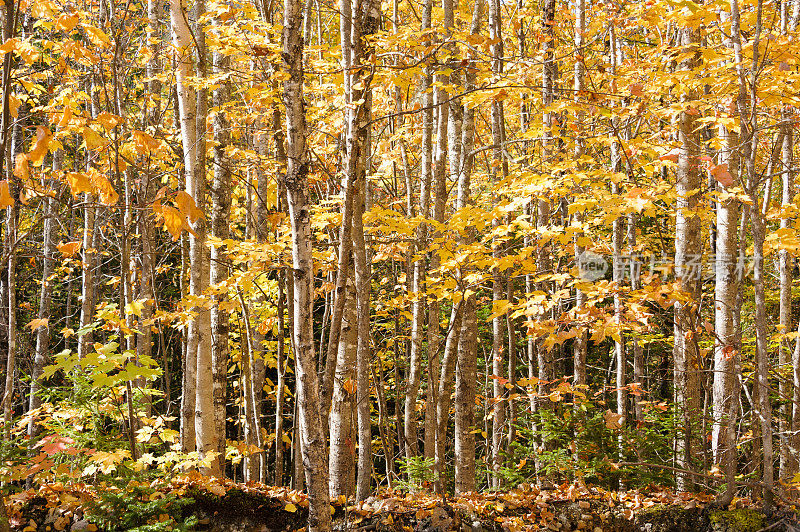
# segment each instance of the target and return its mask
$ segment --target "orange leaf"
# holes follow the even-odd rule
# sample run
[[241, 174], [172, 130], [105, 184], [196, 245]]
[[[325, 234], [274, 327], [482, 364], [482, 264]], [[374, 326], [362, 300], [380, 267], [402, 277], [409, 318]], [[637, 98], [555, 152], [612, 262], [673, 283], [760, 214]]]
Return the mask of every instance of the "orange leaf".
[[193, 197], [184, 191], [179, 191], [175, 197], [175, 202], [180, 210], [189, 220], [192, 223], [196, 222], [203, 214], [202, 210], [197, 208]]
[[109, 132], [115, 128], [118, 125], [124, 121], [124, 119], [116, 115], [106, 112], [101, 112], [97, 117], [97, 121], [103, 126], [105, 130]]
[[103, 147], [110, 142], [101, 136], [95, 131], [88, 127], [82, 127], [82, 135], [84, 139], [86, 147], [89, 149], [97, 149]]
[[136, 151], [141, 155], [144, 155], [156, 150], [161, 144], [153, 137], [147, 133], [142, 131], [134, 130], [132, 134]]
[[66, 450], [74, 444], [76, 441], [68, 437], [64, 437], [56, 435], [47, 435], [42, 441], [44, 444], [41, 451], [48, 455], [52, 455]]
[[186, 220], [183, 214], [179, 210], [169, 206], [159, 205], [157, 209], [155, 204], [154, 207], [153, 205], [154, 211], [162, 217], [166, 230], [172, 235], [174, 240], [178, 241], [182, 230], [186, 225]]
[[32, 331], [34, 331], [39, 328], [42, 327], [48, 327], [48, 319], [41, 319], [37, 318], [30, 321], [27, 325]]
[[74, 15], [65, 14], [58, 18], [56, 26], [57, 29], [62, 31], [69, 32], [78, 24], [79, 20], [78, 15]]
[[28, 179], [30, 176], [30, 169], [28, 163], [29, 162], [27, 154], [19, 153], [16, 157], [15, 163], [14, 174], [17, 177], [21, 179]]
[[91, 174], [91, 180], [98, 193], [100, 201], [106, 205], [113, 205], [117, 203], [119, 196], [113, 188], [111, 184], [103, 174], [92, 169]]
[[680, 152], [680, 148], [674, 148], [666, 153], [659, 156], [659, 161], [669, 161], [677, 163]]
[[66, 178], [67, 182], [70, 187], [73, 197], [77, 197], [78, 193], [93, 193], [93, 189], [89, 178], [86, 174], [70, 172], [66, 174]]
[[52, 134], [48, 128], [43, 126], [37, 126], [37, 139], [35, 144], [28, 156], [29, 161], [35, 166], [39, 166], [48, 151], [50, 142], [52, 138]]
[[75, 255], [80, 249], [83, 243], [79, 241], [71, 241], [73, 242], [61, 243], [57, 245], [57, 249], [61, 252], [64, 257], [71, 257]]
[[0, 183], [0, 209], [4, 209], [10, 207], [14, 203], [13, 199], [10, 193], [9, 184], [7, 180], [2, 180]]
[[709, 167], [709, 170], [712, 176], [722, 185], [727, 188], [734, 184], [734, 179], [731, 173], [729, 172], [727, 162], [719, 165]]

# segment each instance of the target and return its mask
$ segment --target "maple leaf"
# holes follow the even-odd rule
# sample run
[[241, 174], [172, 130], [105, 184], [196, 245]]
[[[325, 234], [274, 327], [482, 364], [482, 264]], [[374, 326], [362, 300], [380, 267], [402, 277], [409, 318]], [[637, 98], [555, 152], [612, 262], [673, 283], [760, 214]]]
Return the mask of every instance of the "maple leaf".
[[49, 456], [66, 451], [75, 444], [75, 440], [68, 437], [52, 434], [43, 438], [40, 443], [42, 452]]
[[56, 246], [58, 250], [62, 253], [62, 256], [67, 257], [73, 257], [80, 249], [82, 245], [82, 241], [71, 241], [73, 242], [61, 243]]
[[734, 185], [734, 179], [731, 173], [729, 172], [727, 163], [723, 163], [723, 164], [711, 166], [709, 167], [709, 171], [712, 177], [713, 177], [722, 185], [727, 188]]
[[38, 318], [30, 321], [27, 325], [32, 331], [34, 331], [41, 327], [48, 327], [48, 319], [44, 318], [45, 319]]
[[40, 166], [44, 157], [48, 151], [50, 142], [52, 139], [52, 134], [49, 129], [43, 126], [37, 126], [36, 142], [32, 150], [28, 154], [28, 160], [35, 166]]
[[9, 207], [13, 205], [14, 201], [10, 193], [9, 184], [7, 180], [2, 180], [0, 183], [0, 209], [4, 209]]

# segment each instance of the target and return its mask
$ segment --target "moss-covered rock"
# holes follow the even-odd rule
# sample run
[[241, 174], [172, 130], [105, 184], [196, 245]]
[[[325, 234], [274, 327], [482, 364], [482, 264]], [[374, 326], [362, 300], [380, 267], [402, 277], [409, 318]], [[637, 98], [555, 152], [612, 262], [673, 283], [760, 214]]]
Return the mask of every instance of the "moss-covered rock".
[[764, 516], [760, 511], [753, 509], [737, 509], [733, 510], [717, 510], [709, 512], [709, 520], [712, 532], [756, 532], [764, 527]]

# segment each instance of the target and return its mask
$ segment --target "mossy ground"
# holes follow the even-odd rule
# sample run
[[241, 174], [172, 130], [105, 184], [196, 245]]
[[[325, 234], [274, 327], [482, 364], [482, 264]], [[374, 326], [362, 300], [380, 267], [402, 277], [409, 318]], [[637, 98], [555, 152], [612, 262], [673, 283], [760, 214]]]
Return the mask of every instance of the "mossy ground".
[[726, 530], [730, 532], [755, 532], [764, 528], [764, 515], [759, 511], [752, 509], [743, 509], [725, 510], [717, 510], [709, 512], [709, 520], [714, 530]]

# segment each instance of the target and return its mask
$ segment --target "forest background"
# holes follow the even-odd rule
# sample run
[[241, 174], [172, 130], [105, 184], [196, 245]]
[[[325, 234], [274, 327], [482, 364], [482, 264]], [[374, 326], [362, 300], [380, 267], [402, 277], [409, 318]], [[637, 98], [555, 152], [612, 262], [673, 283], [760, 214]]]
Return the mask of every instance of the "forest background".
[[329, 500], [367, 497], [380, 487], [459, 493], [572, 480], [614, 489], [653, 485], [716, 490], [721, 505], [743, 496], [785, 500], [797, 485], [800, 438], [800, 351], [795, 177], [800, 0], [512, 1], [263, 1], [107, 0], [75, 2], [3, 0], [2, 119], [0, 126], [0, 205], [4, 210], [0, 324], [3, 426], [0, 471], [5, 493], [51, 481], [94, 481], [197, 469], [204, 474], [308, 489], [310, 528], [327, 530]]

